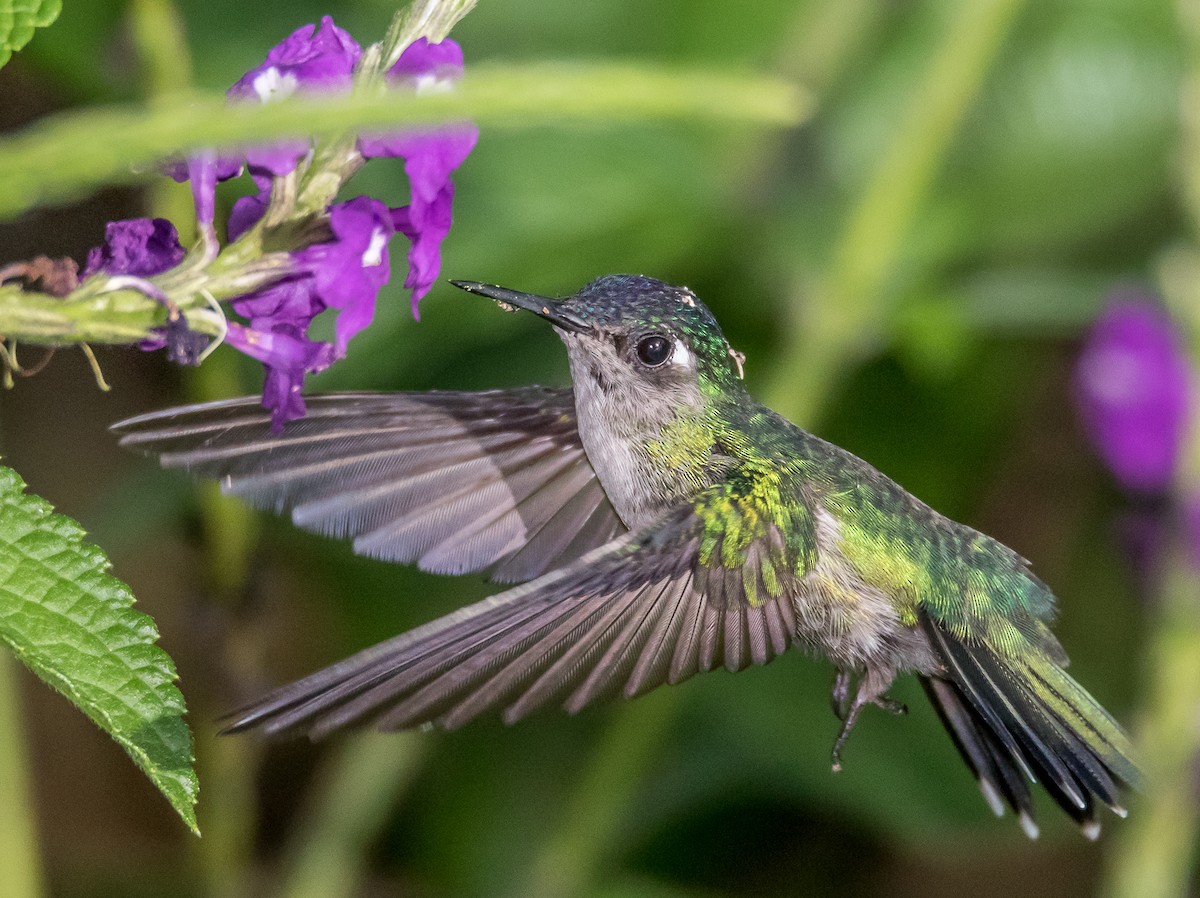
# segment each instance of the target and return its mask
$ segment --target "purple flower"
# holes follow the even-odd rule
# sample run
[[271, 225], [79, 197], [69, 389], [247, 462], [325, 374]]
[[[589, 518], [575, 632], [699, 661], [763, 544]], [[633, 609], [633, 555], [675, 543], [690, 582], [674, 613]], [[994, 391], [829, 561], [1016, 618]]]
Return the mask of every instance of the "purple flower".
[[307, 322], [301, 325], [279, 320], [266, 327], [249, 327], [233, 322], [229, 323], [226, 338], [227, 342], [244, 353], [262, 362], [266, 368], [262, 405], [272, 411], [272, 428], [280, 433], [285, 422], [302, 417], [306, 411], [302, 396], [303, 381], [306, 373], [314, 373], [324, 369], [333, 361], [332, 346], [327, 343], [309, 340], [304, 332]]
[[235, 241], [261, 219], [270, 201], [273, 177], [265, 174], [251, 174], [257, 189], [256, 193], [238, 198], [233, 204], [227, 223], [227, 234], [230, 241]]
[[215, 211], [215, 187], [217, 182], [227, 180], [241, 174], [242, 162], [239, 158], [220, 157], [210, 150], [200, 150], [186, 160], [173, 162], [165, 166], [165, 173], [177, 182], [191, 181], [197, 221], [202, 231], [211, 227]]
[[1076, 384], [1082, 421], [1098, 452], [1124, 488], [1141, 493], [1164, 493], [1171, 484], [1190, 412], [1191, 387], [1189, 366], [1168, 315], [1156, 305], [1138, 296], [1123, 296], [1111, 305], [1093, 327], [1078, 362]]
[[[469, 122], [407, 131], [389, 135], [359, 138], [359, 149], [365, 158], [384, 157], [403, 157], [410, 184], [411, 203], [394, 211], [395, 227], [407, 236], [411, 243], [408, 255], [409, 269], [404, 286], [413, 290], [412, 309], [415, 318], [418, 314], [418, 304], [436, 280], [441, 264], [440, 247], [451, 226], [454, 188], [450, 175], [467, 157], [477, 141], [478, 129]], [[463, 72], [463, 55], [460, 45], [449, 39], [435, 45], [422, 37], [406, 48], [397, 62], [387, 73], [392, 83], [409, 85], [418, 93], [450, 89]]]
[[325, 306], [341, 310], [335, 325], [335, 351], [338, 358], [344, 356], [349, 340], [373, 320], [376, 295], [391, 273], [387, 247], [394, 230], [390, 209], [377, 200], [363, 196], [332, 207], [330, 214], [330, 226], [335, 239], [327, 243], [317, 244], [294, 254], [297, 263], [312, 273], [315, 291]]
[[164, 219], [140, 218], [111, 222], [106, 225], [104, 245], [89, 250], [81, 279], [102, 271], [114, 275], [128, 275], [146, 277], [157, 275], [178, 265], [186, 254], [173, 223]]
[[[349, 34], [335, 25], [331, 17], [324, 16], [319, 26], [306, 25], [298, 29], [269, 51], [263, 63], [244, 74], [226, 93], [234, 101], [249, 100], [265, 102], [290, 96], [298, 91], [314, 92], [347, 90], [350, 86], [354, 69], [361, 55], [361, 48]], [[177, 181], [192, 180], [198, 220], [202, 227], [212, 220], [215, 184], [241, 174], [242, 158], [218, 157], [202, 152], [186, 163], [172, 163], [166, 173]], [[291, 171], [310, 146], [307, 140], [297, 139], [246, 148], [244, 155], [251, 174], [261, 177], [281, 176]], [[243, 207], [264, 206], [269, 194], [269, 180], [265, 187], [259, 183], [259, 196]], [[249, 219], [242, 215], [238, 236], [258, 218]]]
[[[262, 102], [286, 98], [297, 92], [338, 92], [350, 88], [354, 69], [361, 55], [361, 48], [349, 34], [335, 25], [331, 17], [324, 16], [319, 26], [304, 25], [269, 51], [264, 63], [250, 70], [229, 89], [227, 96], [234, 100], [252, 99]], [[295, 168], [298, 159], [309, 150], [308, 140], [291, 140], [250, 148], [245, 153], [251, 172], [260, 174], [283, 175]]]
[[[304, 415], [302, 388], [306, 374], [318, 372], [345, 355], [349, 341], [373, 320], [377, 293], [391, 273], [387, 247], [397, 229], [410, 239], [406, 284], [413, 292], [413, 312], [436, 278], [441, 266], [440, 246], [451, 226], [454, 186], [449, 176], [470, 154], [479, 132], [468, 122], [362, 137], [357, 146], [363, 158], [402, 157], [412, 193], [409, 205], [394, 209], [366, 196], [328, 207], [328, 239], [291, 249], [291, 268], [279, 281], [229, 302], [245, 322], [229, 322], [227, 342], [266, 365], [263, 405], [272, 410], [272, 426], [278, 431], [287, 421]], [[329, 92], [349, 90], [362, 50], [356, 42], [325, 16], [319, 25], [300, 28], [269, 52], [263, 63], [247, 72], [226, 94], [233, 101], [265, 102], [300, 91]], [[304, 139], [247, 148], [243, 155], [257, 191], [234, 202], [227, 224], [228, 239], [235, 240], [260, 221], [268, 208], [275, 179], [292, 171], [311, 145]], [[450, 39], [434, 45], [422, 38], [407, 48], [387, 74], [388, 81], [419, 93], [451, 88], [464, 71], [462, 49]], [[202, 151], [167, 170], [177, 180], [191, 179], [205, 250], [218, 250], [213, 224], [215, 184], [241, 172], [242, 161]], [[326, 343], [308, 338], [313, 319], [330, 308], [336, 311], [333, 342]], [[200, 354], [188, 345], [187, 358]]]
[[337, 27], [330, 16], [324, 16], [319, 26], [309, 25], [302, 26], [269, 51], [263, 63], [249, 71], [228, 90], [227, 95], [232, 98], [252, 97], [264, 102], [289, 96], [302, 86], [307, 90], [340, 91], [349, 88], [354, 68], [361, 54], [361, 47], [347, 32]]
[[[272, 410], [272, 425], [278, 432], [286, 421], [303, 416], [305, 409], [301, 393], [305, 374], [318, 372], [345, 354], [348, 341], [373, 320], [376, 295], [389, 276], [387, 246], [394, 231], [390, 211], [383, 203], [368, 197], [359, 197], [330, 208], [331, 240], [293, 252], [293, 272], [285, 279], [232, 302], [235, 311], [249, 320], [249, 327], [231, 322], [226, 340], [232, 345], [262, 362], [267, 368], [263, 405]], [[334, 344], [310, 340], [306, 334], [313, 319], [325, 309], [338, 309]]]
[[[140, 218], [109, 223], [106, 227], [105, 244], [89, 251], [83, 277], [103, 272], [111, 276], [139, 278], [151, 277], [177, 266], [186, 255], [173, 224], [165, 219]], [[196, 365], [209, 340], [204, 335], [190, 330], [183, 314], [161, 294], [147, 286], [143, 288], [168, 307], [167, 323], [157, 330], [158, 335], [141, 341], [138, 345], [143, 351], [153, 351], [166, 347], [169, 360], [179, 364]]]

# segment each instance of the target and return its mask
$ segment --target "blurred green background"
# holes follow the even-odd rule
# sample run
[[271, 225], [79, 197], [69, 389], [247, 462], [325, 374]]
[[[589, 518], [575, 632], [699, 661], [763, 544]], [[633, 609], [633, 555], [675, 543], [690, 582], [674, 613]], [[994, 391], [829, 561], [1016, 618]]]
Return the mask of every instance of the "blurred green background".
[[[457, 177], [456, 224], [445, 246], [443, 274], [561, 295], [604, 273], [637, 272], [690, 286], [717, 314], [732, 344], [746, 353], [748, 386], [804, 425], [867, 459], [937, 509], [999, 538], [1029, 558], [1062, 599], [1058, 630], [1078, 678], [1124, 722], [1137, 719], [1151, 612], [1125, 557], [1117, 526], [1126, 505], [1085, 445], [1074, 415], [1070, 374], [1079, 338], [1115, 286], [1154, 282], [1164, 251], [1191, 240], [1181, 164], [1181, 84], [1189, 74], [1188, 12], [1161, 0], [805, 0], [801, 2], [484, 0], [455, 31], [470, 63], [486, 60], [626, 59], [782, 73], [813, 91], [815, 115], [791, 133], [686, 125], [487, 129]], [[98, 351], [112, 393], [98, 392], [81, 353], [62, 350], [42, 373], [0, 396], [0, 451], [38, 493], [81, 521], [161, 627], [163, 647], [176, 659], [197, 742], [202, 840], [193, 839], [115, 745], [31, 676], [23, 684], [46, 880], [51, 895], [373, 895], [460, 896], [1093, 895], [1123, 824], [1108, 814], [1100, 842], [1087, 843], [1046, 803], [1041, 841], [1027, 842], [1012, 818], [994, 819], [913, 680], [895, 690], [913, 709], [905, 719], [868, 712], [848, 745], [844, 773], [831, 774], [830, 666], [795, 653], [759, 670], [706, 676], [628, 705], [537, 717], [510, 729], [488, 720], [455, 732], [273, 744], [215, 737], [219, 715], [268, 688], [489, 593], [477, 578], [442, 579], [352, 556], [347, 547], [248, 512], [116, 448], [106, 425], [141, 410], [258, 390], [258, 366], [221, 352], [197, 373], [131, 349]], [[479, 388], [567, 381], [563, 350], [547, 328], [441, 285], [424, 302], [416, 324], [398, 278], [381, 293], [377, 320], [313, 389]], [[132, 36], [131, 11], [155, 3], [74, 2], [0, 73], [0, 129], [75, 105], [143, 99], [151, 91]], [[196, 85], [222, 91], [288, 32], [327, 13], [364, 43], [380, 38], [394, 8], [381, 0], [179, 0]], [[142, 193], [118, 190], [0, 224], [0, 263], [41, 253], [82, 257], [111, 219], [188, 206], [165, 187]], [[399, 205], [407, 191], [400, 162], [367, 167], [350, 187]]]

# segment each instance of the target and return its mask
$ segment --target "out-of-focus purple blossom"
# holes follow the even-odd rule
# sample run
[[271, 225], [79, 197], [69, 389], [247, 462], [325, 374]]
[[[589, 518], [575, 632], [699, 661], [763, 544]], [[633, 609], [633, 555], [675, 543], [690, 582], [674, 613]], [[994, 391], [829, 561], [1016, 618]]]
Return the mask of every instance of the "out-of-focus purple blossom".
[[[449, 38], [439, 43], [431, 43], [425, 38], [419, 38], [407, 47], [385, 77], [395, 87], [408, 87], [418, 95], [451, 90], [464, 72], [464, 57], [460, 46]], [[409, 147], [401, 141], [407, 136], [417, 133], [437, 133], [440, 129], [416, 131], [407, 130], [399, 133], [361, 137], [357, 145], [365, 158], [409, 156]]]
[[[409, 267], [404, 286], [412, 290], [412, 309], [414, 317], [418, 316], [418, 304], [437, 278], [441, 264], [440, 247], [451, 226], [454, 187], [449, 175], [467, 158], [478, 138], [478, 129], [470, 122], [404, 131], [386, 135], [359, 138], [359, 149], [365, 158], [403, 157], [410, 184], [410, 205], [393, 210], [395, 227], [410, 239]], [[386, 75], [393, 83], [410, 85], [418, 94], [450, 89], [463, 73], [463, 54], [460, 46], [450, 39], [435, 44], [421, 37], [407, 48]]]
[[175, 227], [169, 220], [158, 218], [138, 218], [111, 222], [106, 225], [104, 245], [89, 250], [81, 279], [100, 272], [116, 275], [129, 275], [141, 277], [154, 276], [178, 265], [187, 253], [180, 241]]
[[1098, 452], [1124, 488], [1140, 493], [1161, 493], [1170, 486], [1189, 419], [1191, 395], [1191, 377], [1188, 362], [1168, 315], [1153, 302], [1136, 296], [1123, 296], [1111, 305], [1093, 327], [1078, 362], [1076, 382], [1079, 405], [1084, 425]]
[[190, 180], [198, 231], [206, 244], [215, 247], [216, 238], [213, 224], [215, 215], [215, 191], [217, 183], [237, 176], [242, 173], [243, 164], [240, 158], [220, 157], [210, 150], [200, 150], [186, 160], [169, 163], [164, 168], [165, 173], [179, 184]]

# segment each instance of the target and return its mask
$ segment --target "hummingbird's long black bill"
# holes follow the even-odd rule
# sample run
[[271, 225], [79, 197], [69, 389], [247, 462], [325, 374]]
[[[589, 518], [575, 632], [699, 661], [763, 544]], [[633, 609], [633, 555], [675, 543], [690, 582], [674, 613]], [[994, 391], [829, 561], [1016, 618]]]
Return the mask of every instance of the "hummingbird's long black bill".
[[560, 329], [574, 333], [591, 330], [591, 325], [561, 307], [561, 300], [517, 291], [495, 285], [478, 282], [458, 280], [450, 280], [451, 284], [469, 293], [485, 296], [504, 306], [527, 310], [541, 317]]

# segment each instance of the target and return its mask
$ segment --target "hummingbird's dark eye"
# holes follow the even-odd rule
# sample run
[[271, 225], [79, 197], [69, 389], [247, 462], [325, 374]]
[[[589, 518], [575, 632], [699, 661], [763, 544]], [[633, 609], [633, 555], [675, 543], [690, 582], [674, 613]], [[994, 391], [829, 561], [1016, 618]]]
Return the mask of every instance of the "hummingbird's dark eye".
[[648, 367], [657, 367], [666, 362], [672, 353], [672, 342], [662, 335], [651, 335], [640, 340], [636, 349], [639, 360]]

